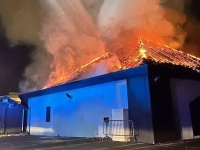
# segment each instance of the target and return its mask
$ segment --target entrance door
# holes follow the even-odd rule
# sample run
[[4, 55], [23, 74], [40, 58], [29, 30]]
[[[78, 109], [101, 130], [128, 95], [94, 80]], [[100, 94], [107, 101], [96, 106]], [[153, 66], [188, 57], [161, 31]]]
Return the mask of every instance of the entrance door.
[[199, 136], [200, 134], [200, 96], [198, 97], [190, 103], [190, 110], [192, 124], [194, 137], [195, 136]]

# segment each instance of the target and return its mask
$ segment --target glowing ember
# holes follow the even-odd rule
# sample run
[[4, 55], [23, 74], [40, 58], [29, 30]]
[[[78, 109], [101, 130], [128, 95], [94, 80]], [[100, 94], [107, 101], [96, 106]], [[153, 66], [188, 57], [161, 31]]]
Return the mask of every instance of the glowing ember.
[[[104, 62], [108, 65], [112, 62], [116, 63], [109, 69], [107, 73], [135, 67], [139, 66], [140, 65], [145, 61], [143, 60], [150, 60], [157, 63], [166, 63], [190, 68], [198, 72], [200, 72], [200, 59], [196, 57], [182, 52], [157, 43], [154, 43], [150, 41], [141, 40], [140, 37], [138, 41], [134, 46], [134, 44], [126, 49], [112, 51], [103, 55], [84, 65], [77, 69], [73, 72], [64, 77], [60, 77], [55, 81], [52, 83], [50, 83], [43, 88], [45, 88], [58, 85], [61, 84], [71, 81], [79, 80], [81, 75], [85, 73], [87, 73], [96, 67], [97, 67], [97, 64]], [[118, 61], [117, 63], [116, 57], [117, 57], [121, 64], [120, 65]]]
[[145, 50], [144, 45], [141, 39], [139, 39], [139, 48], [140, 46], [139, 50], [140, 54], [143, 58], [147, 58], [146, 53], [146, 48]]

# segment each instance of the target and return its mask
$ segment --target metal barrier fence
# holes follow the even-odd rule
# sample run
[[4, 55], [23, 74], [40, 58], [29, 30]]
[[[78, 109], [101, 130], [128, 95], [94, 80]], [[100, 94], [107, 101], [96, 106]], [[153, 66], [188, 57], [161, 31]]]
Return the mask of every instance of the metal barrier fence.
[[126, 136], [130, 138], [134, 136], [134, 125], [132, 120], [108, 120], [103, 123], [103, 133], [106, 137], [109, 136]]

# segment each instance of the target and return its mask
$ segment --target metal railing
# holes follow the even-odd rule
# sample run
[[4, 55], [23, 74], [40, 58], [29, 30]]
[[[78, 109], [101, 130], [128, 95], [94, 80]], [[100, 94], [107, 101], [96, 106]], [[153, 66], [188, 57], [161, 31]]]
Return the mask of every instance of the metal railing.
[[103, 123], [103, 134], [107, 137], [105, 138], [116, 136], [123, 136], [128, 138], [126, 139], [132, 139], [130, 138], [134, 137], [134, 124], [132, 120], [108, 120]]

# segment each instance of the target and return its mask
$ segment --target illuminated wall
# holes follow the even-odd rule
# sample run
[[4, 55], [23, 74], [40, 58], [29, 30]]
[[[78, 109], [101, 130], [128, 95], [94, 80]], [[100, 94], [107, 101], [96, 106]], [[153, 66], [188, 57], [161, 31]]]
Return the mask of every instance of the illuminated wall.
[[[30, 133], [33, 135], [55, 135], [75, 137], [105, 137], [102, 130], [103, 117], [112, 117], [112, 109], [128, 109], [129, 119], [133, 121], [135, 126], [135, 133], [138, 141], [150, 143], [154, 143], [154, 133], [152, 125], [152, 118], [149, 88], [148, 65], [142, 65], [142, 66], [96, 77], [65, 84], [47, 89], [35, 91], [30, 93], [21, 94], [20, 97], [25, 106], [31, 107]], [[46, 110], [50, 110], [50, 119], [46, 114]], [[29, 125], [29, 118], [27, 123]]]
[[135, 126], [135, 134], [138, 142], [141, 142], [154, 143], [154, 136], [152, 122], [151, 105], [150, 101], [149, 82], [148, 76], [141, 76], [139, 77], [138, 77], [127, 79], [128, 90], [128, 94], [129, 112], [129, 119], [133, 121]]
[[0, 98], [0, 130], [4, 130], [4, 133], [7, 134], [17, 134], [22, 132], [22, 130], [23, 124], [22, 124], [24, 120], [23, 119], [24, 111], [25, 107], [24, 107], [13, 100], [6, 96]]
[[[83, 88], [61, 92], [58, 93], [41, 96], [30, 98], [28, 104], [31, 109], [30, 134], [35, 135], [55, 135], [75, 137], [93, 137], [104, 136], [102, 130], [103, 117], [111, 117], [112, 109], [119, 109], [123, 108], [126, 109], [128, 108], [127, 89], [127, 85], [126, 80], [122, 80], [114, 82], [110, 82], [93, 86], [90, 86]], [[50, 108], [50, 118], [47, 117], [49, 113], [45, 110]]]
[[199, 96], [200, 96], [200, 81], [191, 80], [177, 79], [173, 78], [175, 79], [171, 79], [171, 89], [172, 97], [174, 104], [176, 118], [178, 123], [181, 134], [181, 138], [184, 139], [191, 139], [194, 137], [193, 132], [192, 124], [191, 120], [190, 109], [189, 105], [193, 100]]
[[[25, 106], [31, 107], [31, 119], [30, 123], [31, 127], [31, 134], [40, 135], [55, 135], [77, 137], [104, 137], [102, 129], [103, 117], [111, 117], [112, 109], [128, 109], [129, 115], [129, 120], [133, 121], [135, 125], [135, 131], [136, 137], [139, 142], [155, 143], [162, 142], [166, 142], [183, 139], [190, 139], [194, 138], [190, 112], [190, 102], [200, 96], [200, 81], [186, 80], [187, 79], [194, 79], [199, 80], [199, 74], [180, 68], [150, 65], [143, 65], [138, 67], [83, 80], [70, 83], [46, 89], [23, 94], [20, 95], [22, 102]], [[51, 116], [47, 117], [48, 111], [45, 110], [49, 110]]]

